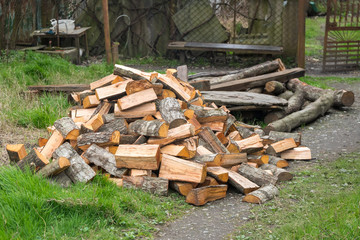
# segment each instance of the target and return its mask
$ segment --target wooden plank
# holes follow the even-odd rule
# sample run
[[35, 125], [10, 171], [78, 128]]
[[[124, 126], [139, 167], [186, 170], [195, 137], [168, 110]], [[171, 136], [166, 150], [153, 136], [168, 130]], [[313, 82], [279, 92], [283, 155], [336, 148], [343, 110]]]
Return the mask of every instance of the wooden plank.
[[65, 84], [61, 85], [34, 85], [28, 86], [28, 90], [36, 90], [46, 92], [69, 92], [67, 93], [76, 92], [80, 92], [91, 89], [89, 88], [91, 87], [87, 84]]

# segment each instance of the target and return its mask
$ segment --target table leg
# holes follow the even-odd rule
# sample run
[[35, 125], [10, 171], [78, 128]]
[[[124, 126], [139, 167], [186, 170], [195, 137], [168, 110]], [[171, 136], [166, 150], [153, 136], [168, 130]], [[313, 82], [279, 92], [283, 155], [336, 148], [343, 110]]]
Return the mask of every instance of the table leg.
[[79, 37], [75, 37], [75, 46], [77, 50], [77, 64], [81, 64], [80, 57], [80, 44]]
[[86, 58], [88, 59], [89, 58], [89, 54], [88, 41], [86, 31], [84, 35], [85, 41], [85, 48]]

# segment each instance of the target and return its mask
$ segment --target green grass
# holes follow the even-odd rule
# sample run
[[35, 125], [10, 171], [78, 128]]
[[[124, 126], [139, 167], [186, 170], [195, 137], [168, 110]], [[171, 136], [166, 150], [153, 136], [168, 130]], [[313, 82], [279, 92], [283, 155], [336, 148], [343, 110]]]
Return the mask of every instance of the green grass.
[[180, 210], [189, 209], [183, 198], [176, 194], [165, 197], [158, 197], [139, 190], [132, 190], [120, 188], [106, 180], [106, 178], [99, 175], [89, 184], [77, 184], [67, 189], [62, 188], [39, 176], [35, 176], [29, 171], [24, 173], [12, 167], [2, 167], [0, 171], [0, 239], [133, 239], [143, 237], [151, 237], [151, 233], [156, 230], [156, 225], [161, 224], [179, 214]]
[[306, 56], [316, 57], [317, 58], [321, 58], [323, 53], [323, 42], [325, 31], [325, 26], [326, 18], [324, 17], [316, 17], [314, 18], [306, 18], [306, 28], [305, 39], [306, 37], [305, 44], [305, 52]]
[[353, 153], [330, 163], [320, 163], [314, 168], [297, 172], [293, 181], [281, 185], [280, 196], [276, 199], [266, 204], [254, 207], [252, 211], [251, 220], [245, 225], [241, 227], [234, 237], [236, 239], [328, 239], [359, 239], [360, 231], [360, 153]]

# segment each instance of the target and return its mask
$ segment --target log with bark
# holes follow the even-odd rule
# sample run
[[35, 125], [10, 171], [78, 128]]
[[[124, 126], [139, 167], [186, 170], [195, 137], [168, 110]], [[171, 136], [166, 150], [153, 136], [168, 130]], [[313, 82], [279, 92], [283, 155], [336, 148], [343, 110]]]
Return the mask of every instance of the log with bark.
[[48, 158], [47, 158], [35, 148], [33, 148], [29, 153], [28, 155], [27, 155], [21, 160], [17, 162], [17, 166], [23, 171], [28, 167], [31, 169], [29, 170], [37, 171], [44, 167], [45, 165], [49, 164]]
[[64, 117], [54, 122], [54, 126], [61, 134], [65, 139], [70, 140], [76, 140], [80, 133], [80, 129], [70, 117]]
[[164, 99], [160, 101], [159, 106], [159, 110], [162, 117], [169, 125], [169, 128], [175, 128], [187, 123], [185, 116], [181, 109], [179, 102], [174, 98], [169, 98]]
[[227, 185], [218, 185], [216, 186], [209, 186], [198, 188], [193, 189], [187, 194], [186, 198], [186, 202], [192, 204], [196, 206], [200, 206], [204, 205], [208, 202], [210, 201], [214, 201], [226, 197], [227, 187]]
[[119, 131], [116, 131], [112, 132], [103, 132], [91, 133], [87, 133], [80, 135], [77, 139], [77, 145], [80, 149], [84, 151], [89, 148], [91, 144], [96, 144], [103, 147], [110, 146], [118, 145], [120, 142], [120, 133]]
[[54, 176], [64, 171], [69, 167], [70, 167], [70, 162], [67, 158], [63, 157], [61, 157], [59, 158], [54, 160], [38, 171], [37, 174], [42, 176], [45, 177]]
[[147, 136], [163, 137], [167, 137], [168, 133], [169, 125], [159, 120], [146, 121], [142, 120], [137, 120], [134, 122], [130, 123], [129, 128], [129, 132], [133, 134], [137, 134]]
[[[150, 193], [162, 196], [167, 196], [168, 194], [168, 189], [169, 183], [168, 179], [165, 179], [160, 177], [142, 176], [134, 177], [128, 176], [124, 176], [123, 179], [123, 187], [128, 188], [137, 188]], [[133, 179], [136, 178], [136, 180]]]
[[263, 186], [269, 184], [276, 184], [277, 180], [277, 178], [265, 172], [264, 170], [257, 168], [252, 167], [246, 164], [242, 164], [238, 170], [238, 173], [253, 182], [260, 186]]
[[16, 163], [23, 159], [27, 154], [24, 144], [7, 144], [6, 146], [6, 150], [8, 154], [10, 162], [12, 163]]
[[275, 185], [270, 184], [265, 186], [264, 186], [259, 189], [248, 194], [244, 197], [242, 201], [244, 202], [261, 204], [272, 199], [276, 196], [279, 195], [279, 191]]
[[116, 167], [121, 168], [131, 168], [140, 169], [157, 170], [159, 166], [160, 160], [160, 150], [159, 145], [129, 145], [125, 144], [123, 145], [119, 145], [115, 154], [116, 162]]
[[275, 177], [277, 177], [278, 181], [288, 181], [292, 179], [293, 178], [293, 174], [292, 174], [288, 171], [284, 169], [280, 168], [277, 167], [277, 166], [270, 164], [263, 164], [263, 165], [259, 167], [264, 170], [270, 170]]

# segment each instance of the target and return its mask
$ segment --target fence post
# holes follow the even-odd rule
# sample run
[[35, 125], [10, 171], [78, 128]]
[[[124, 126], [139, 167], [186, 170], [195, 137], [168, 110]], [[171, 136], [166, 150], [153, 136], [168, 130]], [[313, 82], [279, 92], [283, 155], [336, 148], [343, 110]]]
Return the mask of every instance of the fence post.
[[105, 44], [106, 55], [108, 64], [111, 64], [111, 55], [110, 36], [109, 21], [108, 4], [108, 0], [102, 0], [103, 13], [104, 25]]
[[305, 68], [305, 0], [298, 0], [299, 7], [298, 8], [298, 44], [297, 61], [298, 67]]

